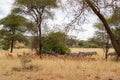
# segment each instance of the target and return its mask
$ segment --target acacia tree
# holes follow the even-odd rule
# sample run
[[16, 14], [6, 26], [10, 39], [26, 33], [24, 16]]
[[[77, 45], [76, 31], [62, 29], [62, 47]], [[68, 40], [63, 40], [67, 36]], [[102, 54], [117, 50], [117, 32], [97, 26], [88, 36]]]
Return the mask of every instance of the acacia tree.
[[111, 30], [105, 18], [100, 12], [94, 5], [94, 3], [93, 3], [89, 0], [85, 0], [85, 1], [88, 5], [99, 18], [102, 22], [111, 40], [113, 46], [119, 57], [120, 55], [120, 43], [119, 45], [115, 36]]
[[116, 7], [113, 14], [108, 20], [108, 21], [111, 27], [112, 26], [114, 27], [112, 28], [116, 37], [117, 37], [117, 40], [120, 44], [120, 7]]
[[5, 40], [7, 40], [10, 45], [10, 52], [12, 53], [13, 52], [14, 42], [17, 41], [21, 41], [21, 42], [25, 40], [25, 38], [24, 38], [22, 33], [24, 33], [27, 29], [26, 25], [27, 27], [29, 23], [30, 27], [29, 25], [30, 28], [31, 24], [28, 20], [23, 17], [18, 15], [11, 14], [9, 15], [4, 18], [0, 20], [0, 25], [3, 25], [2, 29], [0, 31], [0, 36]]
[[[116, 37], [111, 30], [109, 25], [105, 17], [107, 17], [105, 16], [107, 13], [107, 15], [111, 15], [109, 14], [114, 12], [114, 7], [118, 6], [118, 7], [120, 6], [119, 1], [120, 0], [77, 0], [71, 1], [73, 0], [66, 0], [70, 3], [73, 3], [68, 5], [73, 5], [73, 8], [72, 6], [74, 13], [75, 11], [75, 18], [76, 19], [72, 20], [72, 24], [77, 21], [80, 21], [81, 20], [83, 21], [88, 17], [84, 16], [90, 13], [94, 14], [93, 13], [100, 19], [103, 24], [105, 29], [111, 40], [111, 42], [114, 48], [118, 55], [119, 57], [120, 55], [120, 44], [118, 44]], [[107, 16], [108, 17], [110, 16]]]
[[25, 15], [30, 16], [28, 17], [32, 20], [30, 21], [33, 21], [34, 25], [36, 30], [35, 31], [38, 37], [39, 43], [38, 44], [38, 48], [39, 50], [38, 51], [40, 55], [40, 56], [42, 59], [41, 54], [42, 48], [42, 44], [41, 39], [42, 41], [41, 37], [42, 33], [41, 33], [43, 26], [44, 22], [42, 22], [46, 20], [44, 19], [47, 19], [51, 17], [52, 17], [51, 10], [49, 9], [57, 7], [57, 0], [15, 0], [15, 9], [14, 7], [13, 12], [17, 13], [21, 13]]

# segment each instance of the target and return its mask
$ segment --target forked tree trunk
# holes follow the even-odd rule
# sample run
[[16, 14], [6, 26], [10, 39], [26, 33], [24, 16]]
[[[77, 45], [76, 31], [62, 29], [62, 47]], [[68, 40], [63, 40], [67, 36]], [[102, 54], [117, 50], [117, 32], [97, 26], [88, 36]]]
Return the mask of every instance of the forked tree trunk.
[[115, 36], [112, 32], [106, 20], [103, 15], [99, 12], [90, 0], [84, 0], [93, 11], [99, 18], [102, 22], [107, 32], [107, 33], [109, 36], [111, 40], [111, 42], [113, 46], [113, 47], [118, 55], [119, 57], [120, 55], [120, 45], [118, 43], [118, 41], [117, 41]]
[[40, 55], [40, 59], [42, 59], [42, 47], [41, 43], [42, 45], [41, 36], [41, 21], [39, 21], [38, 24], [37, 28], [38, 26], [38, 31], [37, 29], [38, 33], [37, 37], [38, 39], [38, 45], [37, 43], [38, 48], [36, 52], [37, 52], [38, 55]]
[[38, 50], [41, 60], [42, 58], [42, 34], [41, 30], [42, 24], [42, 17], [44, 10], [44, 8], [43, 8], [39, 17], [38, 24], [38, 40], [39, 40], [38, 44], [39, 50]]

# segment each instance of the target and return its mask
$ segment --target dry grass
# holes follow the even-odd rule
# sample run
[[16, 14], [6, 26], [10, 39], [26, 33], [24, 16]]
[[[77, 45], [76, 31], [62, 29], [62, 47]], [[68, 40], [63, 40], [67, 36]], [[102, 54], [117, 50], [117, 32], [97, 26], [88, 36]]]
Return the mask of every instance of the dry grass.
[[[94, 55], [95, 59], [95, 60], [90, 61], [84, 60], [79, 60], [65, 59], [67, 60], [59, 59], [60, 58], [52, 59], [55, 57], [49, 58], [45, 58], [42, 60], [38, 59], [34, 59], [29, 65], [31, 65], [31, 64], [39, 67], [39, 70], [37, 71], [18, 71], [10, 70], [14, 67], [18, 68], [22, 66], [21, 65], [20, 62], [18, 58], [10, 59], [6, 59], [5, 56], [3, 56], [4, 53], [8, 53], [7, 52], [1, 51], [0, 60], [0, 80], [120, 80], [120, 62], [117, 62], [110, 60], [106, 62], [107, 61], [103, 60], [103, 53], [101, 49], [72, 49], [72, 52], [85, 51], [97, 51], [99, 55], [96, 58]], [[20, 50], [15, 50], [18, 51], [14, 53], [16, 53], [22, 51]], [[112, 48], [111, 51], [113, 51]], [[98, 58], [100, 59], [97, 59]]]

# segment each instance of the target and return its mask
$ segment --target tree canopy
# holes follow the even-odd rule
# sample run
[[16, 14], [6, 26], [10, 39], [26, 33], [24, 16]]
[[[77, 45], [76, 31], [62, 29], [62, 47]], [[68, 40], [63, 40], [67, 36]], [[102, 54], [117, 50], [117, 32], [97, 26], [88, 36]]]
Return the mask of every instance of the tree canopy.
[[44, 19], [47, 19], [51, 17], [53, 17], [51, 13], [51, 9], [50, 11], [51, 8], [56, 8], [57, 6], [57, 0], [15, 0], [15, 8], [13, 9], [13, 13], [17, 13], [20, 14], [21, 13], [30, 17], [31, 19], [31, 21], [33, 21], [35, 29], [36, 29], [35, 32], [37, 34], [39, 43], [38, 42], [39, 48], [39, 52], [41, 55], [42, 47], [42, 42], [41, 44], [42, 40], [41, 38], [42, 32], [42, 28], [44, 28], [44, 24], [46, 23], [42, 22], [46, 20]]
[[[111, 17], [109, 16], [113, 13], [116, 6], [119, 7], [120, 7], [120, 5], [116, 3], [120, 3], [119, 2], [118, 0], [77, 0], [71, 1], [73, 0], [67, 0], [67, 3], [69, 7], [68, 8], [69, 11], [73, 12], [75, 17], [74, 18], [71, 22], [71, 23], [70, 25], [76, 22], [81, 23], [82, 23], [86, 20], [87, 16], [86, 15], [90, 13], [91, 13], [97, 16], [104, 26], [105, 29], [110, 38], [112, 44], [115, 50], [118, 54], [119, 57], [120, 55], [120, 45], [118, 43], [117, 38], [110, 28], [110, 27], [106, 19], [106, 17]], [[71, 6], [73, 7], [70, 7]]]
[[11, 49], [10, 52], [14, 51], [13, 50], [13, 49], [14, 45], [13, 47], [15, 41], [17, 41], [24, 42], [25, 38], [24, 39], [22, 32], [23, 34], [26, 30], [27, 32], [28, 27], [27, 29], [29, 23], [30, 24], [31, 24], [28, 20], [23, 17], [18, 15], [11, 14], [9, 15], [4, 18], [0, 20], [0, 25], [3, 25], [2, 29], [0, 31], [0, 35], [5, 41], [8, 40], [6, 41], [10, 44], [11, 48], [10, 46]]

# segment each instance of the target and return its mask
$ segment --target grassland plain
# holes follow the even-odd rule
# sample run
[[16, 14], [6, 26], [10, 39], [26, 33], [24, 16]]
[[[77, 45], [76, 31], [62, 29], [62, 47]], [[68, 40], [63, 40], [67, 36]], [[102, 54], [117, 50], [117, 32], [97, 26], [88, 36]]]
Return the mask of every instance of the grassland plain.
[[[32, 53], [29, 49], [16, 49], [13, 54], [15, 54], [14, 55], [13, 59], [10, 59], [6, 58], [5, 54], [9, 52], [1, 50], [0, 53], [0, 80], [120, 80], [120, 62], [117, 62], [113, 61], [110, 57], [107, 62], [106, 60], [105, 62], [104, 58], [104, 54], [102, 50], [103, 49], [93, 48], [92, 49], [86, 48], [71, 48], [71, 51], [76, 53], [80, 51], [88, 52], [89, 51], [97, 51], [98, 55], [99, 56], [93, 56], [94, 60], [74, 59], [64, 59], [55, 57], [51, 57], [47, 56], [48, 57], [43, 57], [43, 59], [42, 60], [38, 59], [33, 59], [31, 63], [29, 63], [29, 65], [33, 65], [39, 67], [39, 69], [38, 70], [26, 71], [16, 71], [11, 69], [16, 68], [21, 68], [21, 64], [19, 60], [16, 56], [17, 53], [27, 52]], [[115, 51], [112, 49], [110, 49], [110, 52]]]

